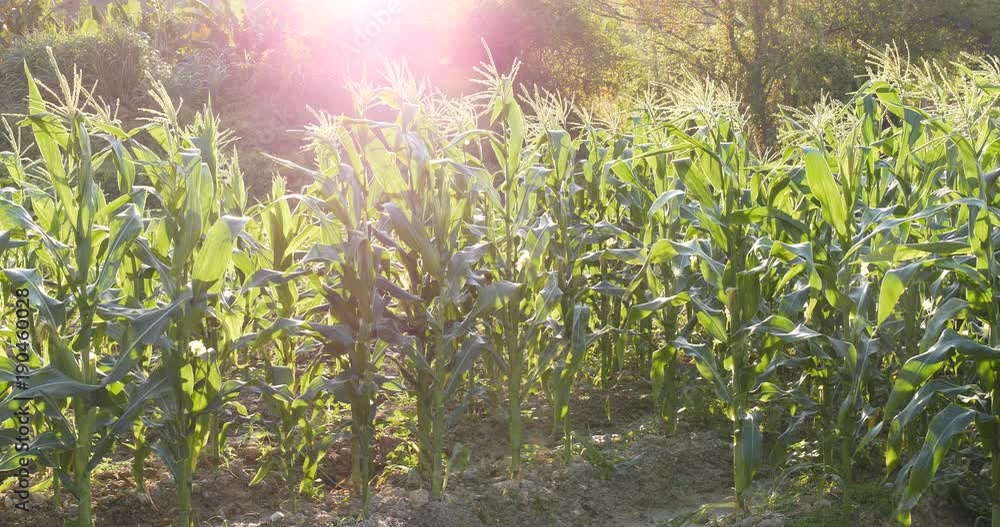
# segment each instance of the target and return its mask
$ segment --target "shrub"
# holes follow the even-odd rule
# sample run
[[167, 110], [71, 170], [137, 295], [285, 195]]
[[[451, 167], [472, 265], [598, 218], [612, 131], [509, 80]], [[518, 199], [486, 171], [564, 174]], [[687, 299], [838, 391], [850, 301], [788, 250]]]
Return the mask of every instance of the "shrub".
[[0, 46], [9, 45], [18, 37], [39, 28], [52, 21], [51, 7], [38, 0], [8, 0], [0, 4]]
[[75, 30], [34, 32], [17, 41], [8, 49], [0, 51], [0, 113], [23, 113], [26, 108], [27, 85], [24, 73], [24, 63], [28, 65], [38, 81], [52, 88], [56, 82], [56, 75], [50, 63], [46, 48], [51, 48], [58, 63], [62, 65], [75, 65], [81, 74], [84, 85], [96, 87], [94, 94], [110, 103], [117, 101], [127, 108], [138, 108], [148, 89], [147, 73], [156, 78], [165, 78], [169, 70], [151, 44], [147, 35], [123, 24], [112, 24], [101, 27], [99, 33]]
[[199, 102], [207, 100], [210, 94], [218, 93], [231, 68], [225, 52], [216, 51], [212, 49], [194, 48], [181, 55], [174, 64], [171, 72], [165, 83], [172, 93], [186, 101]]

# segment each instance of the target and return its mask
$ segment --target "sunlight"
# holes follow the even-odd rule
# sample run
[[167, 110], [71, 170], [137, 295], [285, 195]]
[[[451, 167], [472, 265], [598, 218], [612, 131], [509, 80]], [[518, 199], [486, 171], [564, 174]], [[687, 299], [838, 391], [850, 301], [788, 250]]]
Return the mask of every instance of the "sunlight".
[[0, 0], [0, 527], [200, 526], [478, 525], [828, 527], [914, 525], [1000, 527], [1000, 312], [997, 308], [1000, 185], [1000, 0]]
[[362, 21], [369, 18], [384, 17], [391, 16], [398, 13], [404, 0], [313, 0], [314, 2], [330, 9], [336, 17], [353, 21]]

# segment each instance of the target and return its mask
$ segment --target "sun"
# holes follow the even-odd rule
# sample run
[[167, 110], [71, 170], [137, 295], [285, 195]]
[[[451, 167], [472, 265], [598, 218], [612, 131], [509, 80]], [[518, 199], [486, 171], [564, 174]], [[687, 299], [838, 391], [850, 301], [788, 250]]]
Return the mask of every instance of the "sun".
[[323, 7], [330, 9], [336, 17], [350, 20], [359, 21], [385, 13], [397, 10], [399, 5], [405, 4], [408, 0], [312, 0], [318, 4], [323, 4]]
[[[294, 4], [294, 9], [289, 11], [289, 15], [296, 18], [298, 26], [308, 33], [308, 28], [328, 28], [331, 24], [338, 27], [338, 31], [346, 31], [350, 33], [378, 33], [401, 20], [405, 10], [423, 0], [296, 0]], [[277, 5], [284, 0], [260, 0]]]

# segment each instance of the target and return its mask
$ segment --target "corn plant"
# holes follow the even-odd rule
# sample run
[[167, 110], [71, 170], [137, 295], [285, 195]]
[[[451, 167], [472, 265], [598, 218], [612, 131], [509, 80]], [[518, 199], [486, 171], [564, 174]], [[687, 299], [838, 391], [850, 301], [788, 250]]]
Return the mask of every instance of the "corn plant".
[[[672, 167], [692, 204], [688, 205], [696, 236], [682, 242], [654, 243], [647, 258], [662, 261], [678, 259], [697, 269], [698, 278], [678, 300], [690, 303], [696, 325], [692, 323], [672, 343], [694, 360], [701, 376], [712, 383], [733, 424], [735, 498], [738, 508], [746, 509], [746, 493], [763, 459], [761, 423], [769, 401], [774, 401], [776, 393], [789, 393], [774, 382], [779, 371], [797, 364], [788, 353], [807, 345], [819, 334], [781, 314], [782, 269], [773, 253], [775, 238], [786, 233], [804, 233], [802, 224], [781, 211], [781, 184], [771, 191], [767, 182], [779, 180], [774, 165], [755, 159], [741, 131], [741, 116], [723, 94], [719, 106], [697, 103], [690, 106], [678, 98], [678, 121], [686, 127], [667, 124], [671, 139]], [[691, 90], [697, 97], [708, 98], [714, 87], [696, 83]], [[696, 327], [702, 343], [689, 341]], [[625, 166], [618, 171], [631, 177]], [[665, 298], [651, 307], [666, 305]]]
[[246, 383], [222, 380], [219, 350], [204, 346], [208, 325], [218, 325], [215, 307], [219, 304], [222, 282], [248, 218], [222, 215], [220, 211], [224, 187], [220, 169], [225, 164], [220, 154], [220, 142], [224, 136], [214, 115], [208, 109], [196, 115], [192, 126], [181, 125], [176, 107], [161, 86], [150, 94], [160, 104], [143, 130], [155, 139], [159, 153], [148, 147], [136, 144], [131, 153], [152, 184], [160, 215], [146, 229], [140, 258], [151, 270], [146, 288], [154, 293], [142, 310], [123, 315], [132, 319], [144, 317], [155, 322], [154, 327], [168, 336], [169, 340], [159, 340], [143, 389], [136, 393], [140, 398], [130, 403], [140, 413], [144, 399], [152, 397], [157, 416], [146, 421], [158, 433], [158, 442], [151, 447], [161, 458], [173, 476], [178, 495], [179, 510], [176, 525], [194, 525], [191, 498], [193, 473], [211, 434], [213, 415]]
[[[40, 314], [35, 325], [35, 340], [47, 365], [31, 377], [32, 387], [20, 395], [45, 399], [45, 415], [64, 435], [55, 442], [51, 436], [28, 451], [52, 465], [60, 483], [78, 499], [77, 525], [93, 526], [91, 472], [105, 453], [95, 441], [111, 441], [114, 433], [106, 424], [120, 413], [121, 397], [115, 396], [134, 359], [129, 347], [121, 348], [118, 355], [111, 355], [109, 329], [100, 313], [113, 298], [123, 260], [142, 230], [141, 199], [137, 204], [129, 194], [109, 203], [95, 180], [95, 172], [125, 136], [106, 110], [95, 105], [75, 75], [72, 83], [60, 73], [57, 102], [49, 105], [43, 100], [41, 90], [27, 69], [30, 114], [23, 123], [31, 127], [41, 163], [28, 167], [16, 160], [10, 175], [22, 190], [31, 211], [6, 198], [2, 199], [4, 228], [15, 228], [39, 247], [34, 268], [3, 270], [10, 284], [27, 289]], [[48, 294], [47, 287], [54, 287], [63, 300], [57, 300]], [[72, 422], [62, 413], [68, 400], [73, 417]], [[95, 148], [99, 142], [107, 144], [100, 150]]]
[[[300, 288], [304, 275], [308, 273], [301, 263], [307, 247], [315, 243], [316, 231], [301, 201], [302, 196], [287, 193], [285, 180], [274, 178], [270, 199], [254, 207], [250, 213], [258, 219], [260, 245], [251, 256], [238, 263], [247, 279], [241, 290], [248, 301], [260, 306], [251, 313], [250, 322], [262, 325], [259, 331], [241, 336], [237, 344], [239, 348], [258, 352], [265, 367], [265, 376], [252, 387], [261, 393], [268, 409], [278, 420], [274, 435], [279, 455], [267, 459], [258, 470], [251, 483], [257, 483], [267, 476], [275, 461], [286, 478], [299, 477], [299, 492], [311, 491], [319, 464], [335, 437], [326, 431], [325, 414], [325, 394], [321, 387], [324, 382], [325, 362], [318, 345], [309, 335], [303, 316], [320, 301], [315, 295], [304, 295]], [[299, 368], [300, 358], [311, 355], [306, 368]]]
[[[926, 438], [916, 454], [900, 468], [896, 480], [901, 495], [896, 517], [904, 526], [911, 523], [911, 510], [932, 481], [950, 447], [965, 430], [975, 423], [984, 449], [991, 457], [991, 523], [1000, 526], [1000, 449], [997, 442], [997, 366], [1000, 362], [1000, 343], [996, 329], [998, 321], [997, 283], [997, 169], [997, 148], [1000, 138], [996, 124], [996, 103], [1000, 94], [994, 86], [999, 71], [996, 64], [982, 61], [977, 71], [963, 69], [955, 82], [923, 75], [915, 80], [932, 85], [943, 84], [946, 88], [916, 94], [915, 100], [901, 100], [898, 90], [884, 89], [895, 98], [885, 104], [912, 124], [909, 135], [937, 147], [929, 150], [935, 157], [910, 153], [912, 162], [925, 170], [939, 164], [954, 195], [938, 194], [939, 202], [926, 205], [905, 219], [927, 223], [925, 229], [913, 228], [912, 233], [933, 232], [933, 238], [909, 246], [920, 246], [919, 252], [933, 249], [931, 261], [906, 265], [907, 251], [896, 255], [901, 265], [892, 272], [893, 281], [881, 291], [888, 299], [878, 318], [889, 317], [903, 291], [921, 275], [912, 269], [931, 266], [956, 287], [929, 300], [936, 309], [927, 322], [917, 353], [902, 365], [885, 406], [885, 419], [891, 426], [885, 461], [890, 471], [899, 466], [903, 433], [940, 397], [949, 403], [927, 423]], [[954, 379], [932, 379], [946, 372]], [[923, 108], [915, 106], [919, 97], [924, 96]]]
[[[424, 101], [401, 99], [393, 123], [366, 122], [366, 133], [357, 135], [360, 145], [387, 200], [380, 207], [395, 239], [382, 239], [391, 245], [399, 267], [396, 283], [384, 283], [379, 286], [396, 300], [404, 333], [413, 337], [402, 345], [401, 371], [417, 403], [417, 423], [413, 432], [418, 446], [420, 471], [434, 498], [443, 494], [451, 462], [459, 458], [462, 445], [456, 445], [447, 463], [445, 455], [445, 434], [474, 392], [460, 398], [461, 406], [452, 408], [450, 403], [459, 397], [463, 378], [487, 347], [486, 341], [476, 333], [480, 318], [498, 307], [508, 289], [485, 283], [479, 267], [489, 246], [480, 241], [482, 229], [474, 220], [482, 187], [474, 169], [446, 158], [447, 141], [425, 125]], [[418, 91], [404, 76], [384, 99], [388, 100]]]
[[577, 211], [577, 207], [586, 208], [583, 187], [577, 184], [577, 160], [578, 142], [572, 140], [566, 132], [554, 129], [548, 133], [548, 161], [553, 170], [549, 176], [550, 189], [546, 194], [549, 209], [557, 226], [553, 240], [549, 247], [549, 256], [552, 260], [558, 288], [562, 293], [560, 298], [558, 338], [561, 342], [561, 349], [553, 361], [551, 370], [543, 373], [552, 402], [553, 414], [553, 436], [563, 439], [565, 456], [568, 461], [572, 454], [572, 441], [570, 417], [570, 396], [574, 382], [584, 365], [590, 344], [601, 335], [594, 335], [590, 328], [591, 308], [582, 301], [586, 292], [585, 279], [578, 264], [586, 248], [601, 241], [602, 235], [594, 233], [594, 227], [586, 223]]
[[374, 471], [372, 450], [375, 438], [375, 421], [380, 391], [395, 380], [379, 373], [390, 345], [403, 346], [405, 342], [398, 328], [398, 319], [390, 310], [391, 296], [384, 290], [391, 262], [381, 234], [385, 229], [374, 208], [383, 195], [375, 173], [358, 148], [368, 144], [365, 130], [361, 130], [357, 138], [339, 122], [327, 120], [311, 130], [311, 149], [316, 157], [316, 171], [284, 162], [315, 179], [311, 190], [322, 197], [307, 200], [318, 227], [317, 239], [302, 260], [312, 271], [309, 277], [311, 289], [324, 300], [313, 312], [318, 317], [308, 321], [310, 329], [320, 341], [327, 356], [342, 366], [335, 379], [324, 379], [322, 386], [333, 393], [336, 399], [349, 405], [351, 417], [352, 482], [362, 504], [361, 516], [368, 517]]
[[[739, 507], [745, 507], [744, 495], [761, 460], [761, 439], [757, 415], [751, 406], [750, 393], [754, 386], [754, 371], [750, 354], [750, 342], [743, 334], [759, 310], [760, 285], [752, 258], [758, 257], [753, 248], [753, 232], [734, 216], [749, 205], [744, 192], [751, 174], [748, 165], [752, 162], [739, 138], [727, 134], [732, 122], [721, 120], [710, 123], [699, 138], [678, 129], [674, 134], [690, 146], [691, 158], [680, 163], [682, 180], [700, 206], [699, 225], [710, 240], [695, 240], [680, 249], [698, 259], [705, 286], [702, 298], [695, 300], [698, 320], [707, 337], [722, 345], [714, 352], [710, 346], [689, 343], [681, 336], [675, 344], [695, 359], [703, 376], [715, 382], [717, 391], [725, 402], [734, 427], [734, 464], [736, 500]], [[731, 376], [728, 385], [724, 379], [717, 355], [720, 351]], [[711, 244], [710, 253], [703, 248]]]
[[[307, 132], [313, 168], [278, 159], [279, 167], [305, 174], [309, 183], [295, 194], [277, 177], [268, 196], [248, 196], [229, 137], [208, 107], [187, 121], [161, 86], [149, 94], [157, 109], [134, 129], [125, 129], [112, 111], [64, 76], [52, 93], [29, 78], [29, 115], [4, 130], [12, 151], [0, 153], [0, 260], [7, 289], [25, 291], [38, 312], [31, 328], [0, 327], [0, 336], [31, 340], [32, 387], [18, 393], [15, 360], [0, 355], [0, 424], [15, 423], [15, 395], [33, 398], [35, 438], [26, 451], [5, 450], [0, 470], [29, 458], [51, 470], [57, 503], [65, 490], [77, 498], [77, 525], [94, 526], [91, 473], [119, 446], [131, 450], [135, 485], [142, 490], [145, 460], [154, 452], [164, 460], [178, 490], [177, 526], [193, 526], [192, 481], [204, 452], [222, 464], [230, 432], [246, 423], [279, 447], [258, 466], [253, 484], [275, 472], [298, 480], [299, 493], [312, 493], [320, 461], [344, 429], [350, 434], [353, 487], [366, 517], [378, 471], [374, 455], [379, 408], [401, 390], [417, 402], [412, 430], [419, 474], [437, 498], [468, 451], [447, 434], [469, 409], [491, 404], [507, 420], [512, 478], [522, 474], [526, 401], [536, 394], [550, 401], [552, 434], [572, 456], [574, 390], [585, 381], [601, 386], [609, 406], [618, 378], [647, 380], [666, 432], [678, 430], [683, 403], [723, 409], [732, 433], [735, 503], [745, 511], [754, 477], [764, 464], [764, 437], [773, 438], [771, 469], [791, 468], [781, 454], [798, 442], [817, 452], [810, 469], [847, 487], [866, 475], [858, 466], [885, 441], [886, 477], [896, 479], [898, 521], [910, 524], [911, 511], [945, 464], [957, 459], [971, 471], [990, 465], [992, 523], [1000, 527], [1000, 360], [998, 122], [1000, 71], [995, 61], [965, 58], [963, 65], [912, 67], [889, 52], [873, 54], [871, 78], [845, 102], [825, 100], [810, 109], [786, 109], [779, 149], [760, 153], [751, 144], [737, 98], [722, 87], [692, 79], [651, 92], [605, 114], [578, 107], [556, 94], [514, 89], [517, 67], [502, 75], [492, 63], [480, 68], [482, 91], [467, 97], [446, 98], [399, 68], [388, 70], [386, 87], [352, 85], [356, 106], [350, 116], [319, 115]], [[252, 417], [232, 398], [246, 386], [260, 397], [264, 410]], [[696, 375], [713, 387], [716, 401], [684, 399]], [[218, 410], [231, 403], [244, 422], [223, 419]]]
[[526, 150], [526, 128], [523, 113], [514, 95], [513, 75], [501, 75], [493, 67], [483, 72], [494, 123], [504, 128], [504, 139], [491, 138], [489, 146], [501, 171], [487, 189], [482, 212], [485, 220], [485, 240], [490, 244], [486, 259], [495, 273], [491, 286], [504, 301], [502, 308], [491, 315], [486, 323], [486, 335], [498, 352], [489, 356], [497, 365], [499, 376], [494, 385], [506, 385], [507, 415], [511, 456], [510, 472], [515, 477], [520, 474], [523, 443], [523, 419], [521, 414], [524, 399], [536, 386], [554, 358], [559, 343], [549, 332], [549, 321], [563, 294], [558, 285], [559, 277], [544, 268], [544, 260], [556, 226], [549, 215], [538, 213], [549, 170], [537, 162], [540, 154], [539, 146], [547, 134], [535, 133], [533, 146]]
[[[686, 291], [694, 275], [680, 262], [670, 240], [680, 239], [688, 223], [681, 215], [685, 193], [680, 188], [677, 172], [672, 169], [672, 153], [679, 150], [671, 141], [668, 130], [656, 124], [658, 113], [655, 108], [641, 106], [631, 121], [630, 140], [617, 142], [622, 150], [605, 162], [607, 186], [613, 189], [615, 201], [626, 215], [614, 223], [604, 219], [602, 229], [613, 228], [607, 241], [611, 248], [595, 250], [588, 259], [599, 253], [603, 266], [611, 266], [627, 278], [617, 289], [605, 290], [622, 294], [624, 318], [615, 328], [619, 336], [608, 350], [614, 350], [602, 360], [602, 371], [624, 367], [630, 346], [637, 358], [636, 367], [650, 372], [651, 388], [664, 424], [668, 431], [676, 429], [680, 398], [679, 365], [681, 353], [672, 341], [694, 320], [688, 315], [690, 295]], [[687, 324], [681, 324], [682, 314], [688, 318]], [[604, 276], [616, 274], [605, 270]]]

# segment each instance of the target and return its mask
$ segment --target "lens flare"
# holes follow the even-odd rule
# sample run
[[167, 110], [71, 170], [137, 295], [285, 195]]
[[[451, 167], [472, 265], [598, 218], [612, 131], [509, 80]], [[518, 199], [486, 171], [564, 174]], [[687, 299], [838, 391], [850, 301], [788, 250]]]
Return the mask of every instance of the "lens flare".
[[373, 16], [380, 11], [388, 9], [390, 4], [399, 4], [401, 0], [313, 0], [318, 4], [326, 4], [322, 7], [329, 7], [337, 17], [354, 21], [360, 21]]

